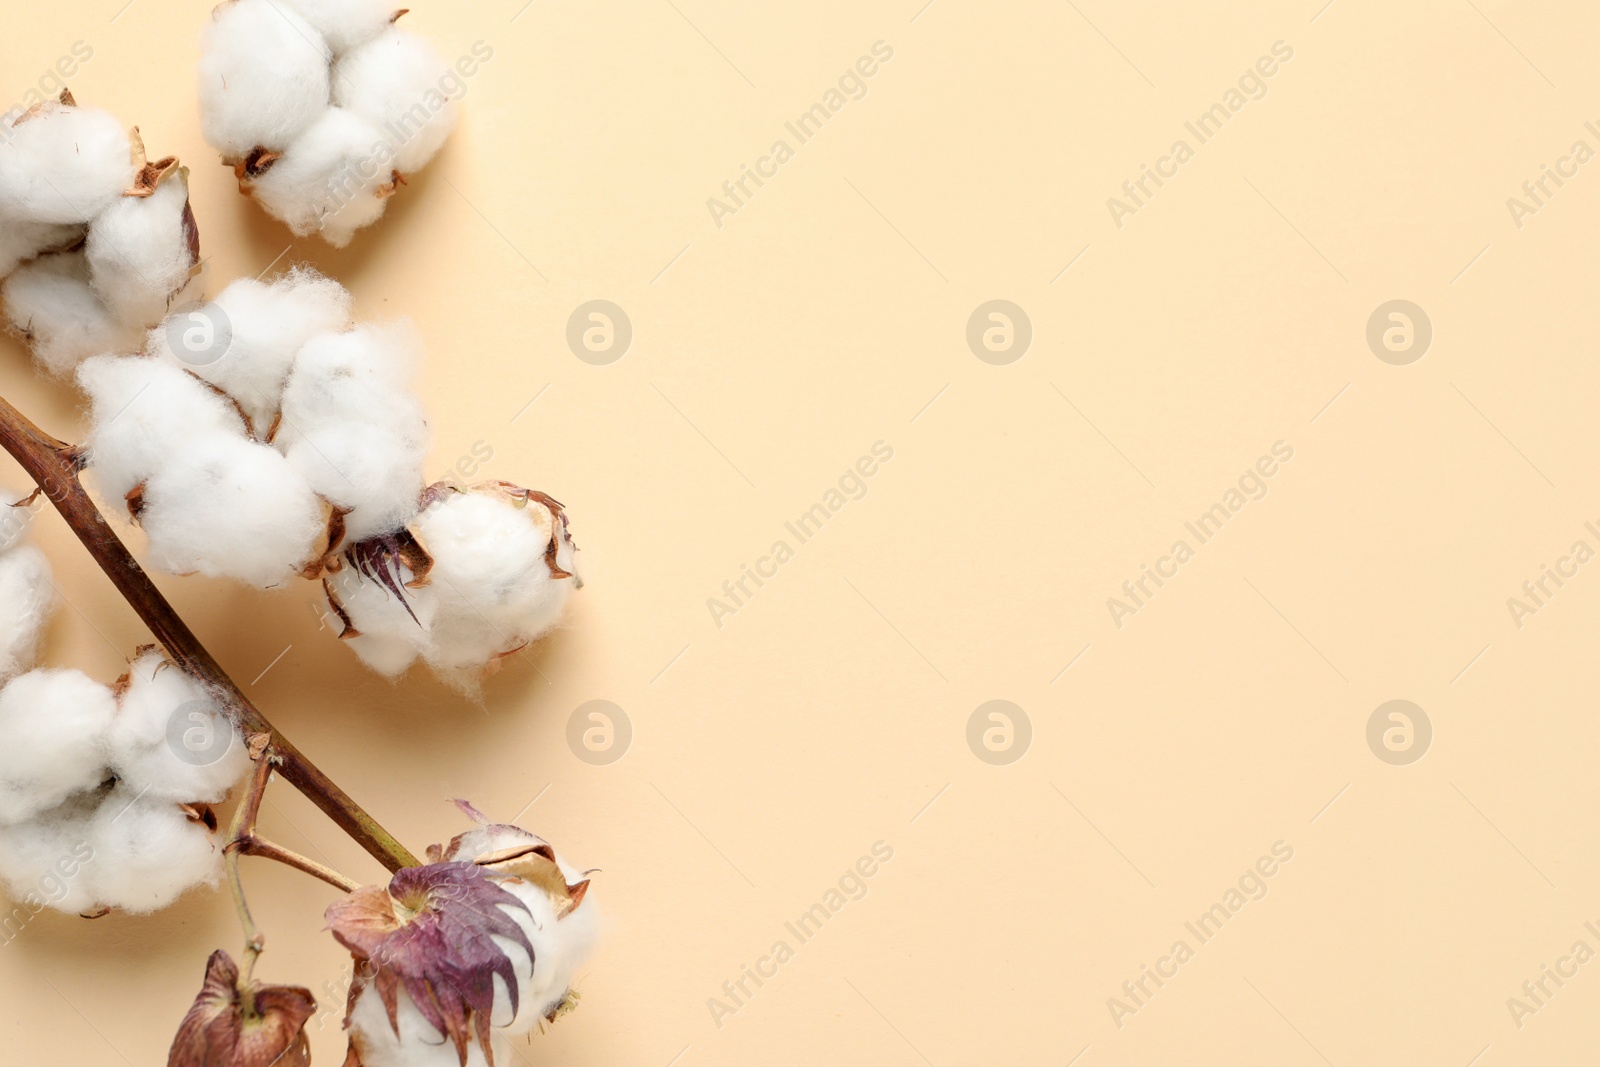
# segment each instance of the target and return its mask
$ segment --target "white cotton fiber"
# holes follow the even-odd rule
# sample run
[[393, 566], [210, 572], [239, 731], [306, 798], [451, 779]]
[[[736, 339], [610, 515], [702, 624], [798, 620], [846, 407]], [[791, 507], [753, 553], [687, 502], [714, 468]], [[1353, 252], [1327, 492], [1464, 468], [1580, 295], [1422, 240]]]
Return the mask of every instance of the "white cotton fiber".
[[396, 26], [339, 58], [334, 68], [333, 103], [357, 113], [379, 129], [394, 152], [393, 167], [403, 174], [416, 173], [433, 158], [453, 130], [457, 119], [457, 105], [440, 90], [440, 82], [453, 72], [427, 39]]
[[129, 136], [114, 117], [105, 111], [51, 103], [42, 106], [11, 128], [8, 139], [0, 139], [0, 217], [33, 222], [75, 224], [88, 223], [131, 186], [135, 173]]
[[393, 0], [279, 0], [280, 5], [293, 9], [306, 19], [323, 37], [336, 55], [376, 36], [389, 26], [398, 11]]
[[105, 777], [105, 736], [117, 709], [111, 689], [74, 670], [36, 670], [15, 678], [0, 691], [0, 823], [16, 823], [59, 805], [74, 793], [94, 789]]
[[172, 298], [186, 286], [198, 261], [190, 243], [190, 230], [185, 220], [189, 200], [187, 172], [181, 168], [164, 179], [149, 197], [121, 197], [90, 223], [86, 250], [92, 287], [118, 320], [142, 326], [153, 326], [165, 316]]
[[[264, 439], [272, 427], [279, 410], [282, 391], [297, 353], [316, 334], [341, 332], [351, 325], [351, 296], [340, 284], [309, 269], [298, 267], [270, 284], [246, 278], [234, 281], [198, 313], [214, 320], [214, 325], [225, 323], [229, 338], [219, 356], [214, 349], [202, 350], [198, 355], [173, 349], [173, 333], [164, 326], [150, 332], [146, 351], [189, 370], [229, 393], [246, 413], [258, 438]], [[179, 349], [183, 348], [182, 331], [178, 331]], [[209, 308], [221, 310], [217, 316]]]
[[229, 163], [243, 158], [258, 147], [280, 152], [309, 128], [328, 106], [331, 52], [319, 33], [288, 6], [268, 0], [234, 0], [216, 7], [202, 35], [198, 83], [203, 136]]
[[389, 153], [377, 128], [356, 114], [343, 108], [328, 108], [264, 173], [242, 180], [241, 187], [271, 215], [284, 222], [297, 237], [317, 233], [335, 247], [346, 247], [357, 230], [381, 217], [387, 202], [380, 189], [392, 180]]
[[[42, 552], [32, 545], [22, 545], [0, 553], [0, 684], [33, 665], [41, 636], [56, 600], [49, 564]], [[11, 508], [0, 519], [10, 518]], [[17, 513], [25, 513], [25, 509], [17, 509]]]
[[520, 507], [497, 493], [454, 493], [429, 507], [411, 526], [435, 563], [428, 576], [437, 598], [437, 608], [425, 658], [440, 672], [474, 672], [498, 656], [512, 652], [544, 634], [558, 621], [575, 583], [572, 578], [553, 578], [545, 557], [553, 535], [557, 539], [556, 565], [563, 571], [574, 572], [574, 552], [561, 524], [543, 504], [530, 500]]
[[42, 256], [18, 268], [0, 287], [7, 324], [30, 342], [35, 358], [52, 374], [66, 374], [82, 360], [90, 356], [113, 352], [136, 350], [142, 329], [119, 322], [90, 286], [88, 264], [82, 250]]
[[351, 511], [346, 518], [347, 536], [352, 542], [399, 530], [417, 511], [429, 438], [423, 410], [408, 387], [422, 359], [421, 338], [407, 321], [315, 337], [300, 352], [283, 394], [282, 423], [275, 443], [320, 495]]
[[[362, 1067], [487, 1067], [488, 1062], [474, 1032], [467, 1046], [464, 1065], [451, 1040], [434, 1028], [417, 1008], [403, 985], [398, 988], [396, 1022], [391, 1024], [376, 984], [368, 984], [358, 996], [350, 1011], [348, 1025], [351, 1044], [358, 1050]], [[507, 1038], [491, 1031], [495, 1065], [502, 1067], [516, 1063], [516, 1058]]]
[[121, 780], [148, 797], [181, 802], [220, 802], [247, 771], [251, 763], [243, 739], [222, 714], [219, 705], [198, 682], [156, 650], [141, 655], [130, 668], [127, 686], [120, 698], [118, 712], [106, 735], [111, 765]]
[[[348, 645], [368, 667], [390, 677], [400, 675], [415, 661], [428, 638], [435, 610], [435, 590], [429, 585], [405, 590], [405, 602], [401, 601], [383, 584], [359, 573], [355, 567], [348, 565], [325, 580], [331, 598], [345, 614], [356, 634], [346, 637]], [[396, 583], [402, 585], [414, 576], [401, 564], [397, 566]]]
[[81, 224], [38, 223], [13, 220], [0, 216], [0, 278], [10, 274], [22, 263], [46, 252], [62, 251], [71, 248], [83, 240], [86, 231]]
[[0, 877], [13, 901], [37, 911], [47, 907], [70, 914], [81, 914], [92, 910], [98, 903], [94, 881], [96, 855], [90, 840], [90, 822], [98, 806], [99, 792], [78, 794], [62, 804], [27, 821], [12, 825], [0, 825]]
[[214, 884], [220, 873], [221, 848], [205, 824], [192, 819], [181, 807], [170, 801], [140, 796], [130, 783], [121, 783], [106, 797], [89, 825], [89, 843], [96, 857], [89, 867], [96, 897], [101, 904], [138, 914], [156, 910], [173, 903], [186, 889], [199, 884]]
[[189, 443], [198, 436], [232, 436], [243, 442], [244, 424], [233, 404], [200, 381], [169, 363], [149, 358], [104, 357], [89, 360], [79, 369], [78, 381], [91, 400], [91, 430], [87, 442], [90, 460], [90, 478], [102, 496], [113, 503], [125, 499], [128, 493], [164, 465], [187, 452]]
[[149, 538], [151, 562], [160, 569], [175, 574], [199, 573], [212, 577], [228, 577], [259, 587], [272, 587], [291, 580], [324, 550], [328, 516], [325, 505], [282, 455], [271, 447], [220, 432], [188, 440], [177, 456], [148, 479], [140, 521]]

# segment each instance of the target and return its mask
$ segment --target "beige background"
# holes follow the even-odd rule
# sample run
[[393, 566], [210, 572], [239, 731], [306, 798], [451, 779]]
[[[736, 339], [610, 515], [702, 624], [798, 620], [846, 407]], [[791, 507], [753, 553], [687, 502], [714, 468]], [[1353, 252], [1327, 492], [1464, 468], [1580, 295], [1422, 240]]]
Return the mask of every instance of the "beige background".
[[[1505, 602], [1596, 524], [1594, 302], [1600, 163], [1590, 163], [1518, 229], [1505, 202], [1600, 120], [1599, 13], [1579, 2], [981, 3], [964, 0], [763, 5], [710, 1], [422, 0], [408, 18], [453, 59], [481, 39], [495, 55], [469, 83], [462, 126], [443, 154], [346, 253], [295, 240], [241, 199], [199, 138], [191, 78], [205, 2], [76, 0], [8, 8], [0, 48], [5, 93], [19, 97], [80, 39], [95, 50], [70, 86], [191, 163], [211, 292], [233, 277], [305, 260], [351, 286], [364, 316], [413, 315], [431, 346], [424, 386], [440, 473], [482, 441], [495, 453], [485, 473], [549, 490], [569, 505], [590, 576], [565, 629], [493, 682], [480, 709], [420, 674], [390, 687], [321, 632], [311, 585], [267, 595], [197, 580], [160, 581], [206, 641], [284, 730], [416, 849], [460, 830], [452, 795], [538, 830], [600, 875], [608, 937], [582, 978], [583, 1007], [521, 1053], [519, 1062], [651, 1067], [750, 1064], [1578, 1064], [1592, 1060], [1600, 963], [1588, 964], [1519, 1029], [1505, 1002], [1600, 925], [1595, 628], [1600, 622], [1600, 564], [1589, 564], [1519, 629]], [[210, 950], [239, 942], [225, 897], [201, 894], [152, 919], [41, 917], [0, 952], [0, 1025], [8, 1062], [159, 1064]], [[48, 657], [112, 678], [145, 634], [51, 514], [38, 525], [69, 602], [52, 629]], [[270, 943], [261, 974], [338, 998], [342, 955], [320, 929], [325, 887], [258, 863], [246, 874]], [[715, 225], [705, 203], [881, 39], [895, 58], [738, 212]], [[1105, 604], [1280, 439], [1295, 457], [1121, 629]], [[714, 626], [707, 604], [880, 439], [895, 458], [736, 615]], [[715, 1024], [707, 1004], [880, 839], [895, 858], [737, 1013]], [[1294, 51], [1254, 100], [1119, 229], [1106, 205], [1279, 40]], [[275, 790], [267, 830], [363, 879], [380, 872], [288, 788]], [[631, 751], [610, 767], [580, 763], [564, 740], [572, 709], [594, 698], [617, 702], [635, 726]], [[566, 349], [567, 317], [593, 297], [625, 307], [636, 337], [621, 362], [596, 368]], [[1436, 336], [1420, 362], [1391, 367], [1367, 349], [1367, 317], [1392, 298], [1424, 307]], [[981, 363], [964, 341], [972, 309], [998, 297], [1027, 310], [1033, 346], [1008, 367]], [[1426, 709], [1435, 737], [1419, 763], [1388, 766], [1364, 740], [1374, 707], [1401, 697]], [[968, 716], [991, 698], [1026, 709], [1032, 747], [1009, 767], [981, 763], [965, 742]], [[5, 341], [5, 394], [62, 437], [82, 427], [71, 389], [38, 379]], [[1208, 945], [1184, 930], [1279, 840], [1295, 855]], [[1182, 937], [1195, 956], [1119, 1029], [1106, 1002]], [[342, 1062], [334, 1016], [314, 1036], [318, 1063]]]

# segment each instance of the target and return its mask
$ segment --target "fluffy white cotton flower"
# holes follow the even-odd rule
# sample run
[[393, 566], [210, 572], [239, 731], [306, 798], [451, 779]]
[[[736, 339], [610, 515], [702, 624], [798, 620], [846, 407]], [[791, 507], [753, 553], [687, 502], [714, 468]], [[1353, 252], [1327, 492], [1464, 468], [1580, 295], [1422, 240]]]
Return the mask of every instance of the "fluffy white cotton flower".
[[423, 38], [393, 24], [405, 11], [391, 9], [391, 0], [232, 0], [218, 7], [202, 41], [200, 90], [205, 138], [235, 170], [241, 190], [301, 237], [315, 233], [338, 248], [347, 245], [356, 231], [376, 221], [406, 176], [430, 162], [454, 128], [458, 109], [448, 90], [461, 84], [454, 71]]
[[380, 34], [397, 16], [398, 12], [392, 0], [279, 0], [279, 4], [297, 12], [320, 33], [335, 53], [342, 53]]
[[148, 535], [152, 562], [160, 569], [177, 574], [201, 573], [213, 577], [229, 577], [261, 588], [284, 584], [327, 550], [328, 508], [281, 454], [269, 446], [219, 432], [190, 439], [173, 458], [153, 474], [146, 483], [139, 520]]
[[116, 699], [109, 688], [74, 670], [35, 670], [11, 680], [0, 693], [0, 819], [0, 823], [16, 823], [60, 805], [72, 795], [96, 788], [105, 778], [105, 735], [116, 713]]
[[403, 174], [415, 173], [431, 161], [454, 129], [458, 117], [455, 103], [441, 92], [440, 83], [452, 69], [426, 39], [396, 26], [341, 56], [334, 67], [333, 103], [353, 111], [380, 129], [394, 152], [393, 167]]
[[47, 907], [68, 913], [89, 913], [98, 903], [94, 876], [95, 853], [90, 840], [90, 824], [104, 791], [74, 794], [69, 800], [24, 822], [0, 826], [0, 877], [13, 901], [37, 913]]
[[214, 815], [148, 796], [141, 797], [131, 783], [119, 783], [101, 803], [89, 826], [88, 841], [95, 858], [87, 868], [98, 903], [137, 914], [165, 908], [192, 886], [215, 884], [221, 871], [221, 849], [214, 835]]
[[[351, 326], [351, 296], [340, 284], [309, 269], [298, 267], [269, 284], [245, 277], [231, 283], [213, 300], [192, 312], [174, 328], [168, 323], [150, 332], [145, 351], [187, 369], [231, 395], [248, 417], [255, 436], [265, 439], [277, 416], [283, 389], [297, 354], [314, 335], [340, 332]], [[184, 333], [191, 323], [203, 329], [191, 342]]]
[[588, 872], [567, 861], [539, 836], [511, 824], [485, 825], [456, 837], [442, 854], [445, 861], [477, 862], [496, 875], [499, 885], [521, 900], [527, 910], [505, 909], [524, 930], [535, 953], [531, 962], [521, 947], [509, 942], [503, 945], [515, 967], [518, 980], [518, 1006], [514, 1015], [504, 986], [497, 983], [493, 1024], [511, 1038], [528, 1034], [562, 1006], [572, 986], [577, 968], [591, 956], [600, 934], [600, 917], [595, 903], [589, 896]]
[[489, 483], [467, 492], [446, 492], [417, 518], [411, 528], [434, 564], [426, 576], [437, 600], [432, 627], [422, 654], [440, 672], [472, 672], [534, 641], [557, 623], [576, 584], [575, 554], [560, 506], [503, 484]]
[[280, 152], [312, 125], [328, 106], [331, 51], [317, 30], [287, 5], [269, 0], [231, 0], [216, 7], [202, 35], [198, 85], [203, 136], [229, 162], [244, 159], [257, 147]]
[[220, 802], [249, 769], [250, 761], [244, 739], [225, 717], [204, 686], [167, 659], [160, 651], [150, 650], [138, 657], [132, 665], [118, 703], [118, 712], [105, 737], [112, 767], [121, 780], [148, 797], [183, 802]]
[[80, 224], [89, 222], [132, 186], [137, 169], [130, 139], [120, 123], [107, 112], [49, 101], [21, 114], [8, 128], [8, 136], [0, 139], [0, 217], [38, 223]]
[[28, 341], [37, 360], [52, 373], [65, 374], [85, 358], [103, 353], [136, 350], [142, 324], [121, 322], [94, 292], [86, 255], [80, 250], [41, 256], [21, 266], [0, 285], [0, 293], [8, 325]]
[[397, 531], [416, 513], [424, 482], [423, 469], [430, 440], [422, 408], [408, 387], [423, 358], [420, 337], [408, 322], [399, 322], [316, 337], [301, 350], [283, 395], [282, 422], [275, 443], [321, 496], [349, 511], [345, 519], [348, 540], [357, 541]]
[[116, 319], [145, 327], [162, 320], [173, 297], [186, 286], [198, 262], [198, 236], [190, 210], [187, 171], [178, 167], [166, 175], [149, 196], [126, 196], [118, 199], [90, 223], [86, 251], [92, 287]]
[[329, 108], [277, 158], [240, 176], [240, 187], [271, 215], [285, 223], [296, 236], [319, 235], [336, 247], [346, 247], [356, 231], [381, 217], [394, 186], [383, 135], [371, 122], [344, 108]]
[[[0, 684], [33, 665], [41, 636], [57, 599], [49, 565], [41, 551], [32, 545], [21, 545], [0, 553]], [[0, 514], [0, 523], [8, 519], [11, 509], [3, 509], [7, 514]]]
[[47, 252], [64, 251], [76, 246], [85, 238], [85, 227], [81, 224], [37, 223], [9, 219], [0, 214], [0, 278], [8, 275], [24, 262]]
[[156, 359], [109, 357], [90, 359], [79, 370], [78, 381], [91, 400], [91, 430], [87, 442], [91, 482], [111, 502], [119, 501], [163, 467], [188, 451], [189, 442], [200, 436], [232, 436], [242, 439], [245, 431], [243, 420], [230, 401], [178, 367]]

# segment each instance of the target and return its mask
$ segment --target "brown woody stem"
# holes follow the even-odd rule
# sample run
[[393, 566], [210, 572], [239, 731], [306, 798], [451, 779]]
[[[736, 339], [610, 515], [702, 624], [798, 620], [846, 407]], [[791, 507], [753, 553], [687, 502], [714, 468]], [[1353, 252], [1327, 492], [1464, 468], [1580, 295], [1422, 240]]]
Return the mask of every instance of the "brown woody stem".
[[166, 651], [184, 671], [207, 685], [224, 701], [231, 718], [247, 738], [265, 733], [270, 739], [263, 760], [269, 755], [276, 770], [391, 872], [420, 862], [284, 737], [248, 699], [177, 614], [94, 505], [78, 479], [84, 462], [80, 451], [46, 434], [0, 397], [0, 444], [20, 463]]

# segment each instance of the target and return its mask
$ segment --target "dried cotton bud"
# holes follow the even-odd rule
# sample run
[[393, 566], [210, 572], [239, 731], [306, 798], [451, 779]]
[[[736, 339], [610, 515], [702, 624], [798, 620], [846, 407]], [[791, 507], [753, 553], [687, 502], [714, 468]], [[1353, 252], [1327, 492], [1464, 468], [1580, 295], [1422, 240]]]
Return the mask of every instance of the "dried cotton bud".
[[242, 979], [236, 964], [227, 953], [218, 949], [208, 960], [203, 986], [183, 1020], [169, 1052], [168, 1067], [309, 1067], [311, 1056], [305, 1026], [316, 1010], [316, 1001], [305, 988], [261, 985]]

